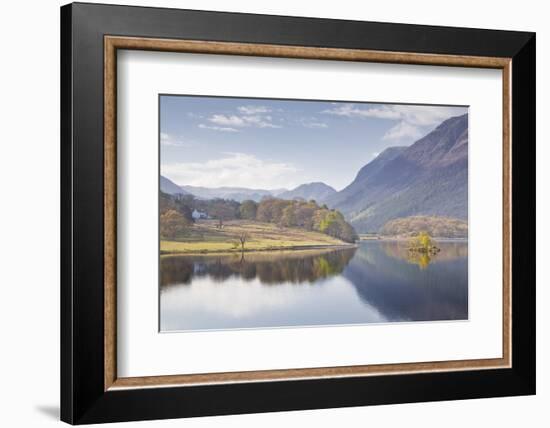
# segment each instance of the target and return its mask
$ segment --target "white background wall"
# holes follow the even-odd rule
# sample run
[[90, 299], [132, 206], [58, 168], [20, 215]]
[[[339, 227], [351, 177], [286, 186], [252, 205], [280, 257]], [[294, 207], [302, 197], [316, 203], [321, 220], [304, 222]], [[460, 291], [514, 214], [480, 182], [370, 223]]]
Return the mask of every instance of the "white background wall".
[[[0, 16], [1, 46], [0, 87], [1, 120], [0, 125], [0, 181], [2, 200], [0, 212], [0, 288], [3, 292], [0, 299], [0, 425], [8, 427], [40, 427], [58, 425], [59, 387], [59, 63], [59, 6], [64, 3], [57, 0], [27, 1], [3, 2]], [[547, 21], [550, 15], [542, 1], [494, 1], [464, 0], [457, 2], [395, 0], [382, 2], [361, 2], [353, 0], [299, 2], [295, 0], [257, 1], [235, 0], [171, 1], [125, 1], [129, 4], [289, 15], [533, 31], [537, 31], [537, 149], [538, 313], [538, 392], [537, 396], [325, 410], [165, 421], [145, 422], [140, 426], [219, 427], [341, 426], [352, 427], [405, 425], [409, 428], [488, 426], [510, 427], [525, 426], [533, 427], [548, 426], [550, 418], [546, 408], [550, 403], [549, 333], [550, 317], [543, 302], [548, 301], [550, 280], [549, 252], [545, 240], [550, 239], [549, 226], [550, 210], [549, 193], [543, 184], [550, 183], [550, 155], [548, 117], [549, 76], [550, 28]]]

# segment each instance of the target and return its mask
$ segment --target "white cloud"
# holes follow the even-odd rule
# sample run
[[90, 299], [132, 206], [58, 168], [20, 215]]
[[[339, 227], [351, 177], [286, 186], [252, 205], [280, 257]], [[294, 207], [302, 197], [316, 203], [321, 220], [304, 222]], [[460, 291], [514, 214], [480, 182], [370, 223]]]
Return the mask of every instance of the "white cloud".
[[328, 128], [328, 126], [326, 123], [322, 122], [307, 122], [307, 121], [302, 123], [304, 127], [309, 128]]
[[251, 126], [261, 128], [282, 128], [280, 127], [282, 126], [273, 124], [272, 121], [273, 120], [271, 116], [247, 116], [243, 117], [243, 119], [248, 126]]
[[249, 154], [239, 153], [226, 153], [224, 157], [203, 162], [195, 162], [163, 164], [161, 168], [162, 174], [181, 185], [190, 185], [210, 187], [230, 186], [256, 188], [278, 188], [293, 185], [292, 175], [299, 170], [289, 163], [266, 161]]
[[214, 114], [207, 120], [213, 123], [220, 125], [229, 126], [245, 126], [245, 121], [241, 117], [234, 115], [228, 116], [220, 114]]
[[398, 105], [393, 108], [401, 115], [401, 119], [412, 124], [422, 126], [432, 126], [440, 124], [443, 121], [451, 117], [461, 115], [466, 113], [467, 109], [463, 107], [433, 106]]
[[418, 127], [404, 121], [401, 121], [396, 125], [389, 129], [383, 136], [383, 140], [397, 140], [408, 139], [412, 140], [420, 138], [422, 135], [422, 133]]
[[160, 141], [161, 145], [165, 146], [178, 147], [189, 147], [193, 146], [193, 143], [189, 141], [185, 141], [183, 138], [174, 136], [170, 134], [161, 132], [160, 135]]
[[295, 119], [295, 122], [299, 124], [304, 127], [314, 129], [322, 129], [330, 127], [327, 123], [315, 116], [304, 116], [306, 117], [302, 117]]
[[248, 115], [252, 115], [271, 112], [271, 109], [268, 108], [264, 106], [252, 106], [248, 105], [250, 106], [241, 106], [237, 108], [238, 111], [243, 114]]
[[351, 118], [375, 118], [380, 119], [395, 120], [399, 122], [388, 130], [383, 137], [384, 140], [392, 139], [396, 140], [407, 139], [413, 140], [425, 134], [429, 127], [433, 127], [439, 124], [448, 118], [466, 113], [467, 109], [463, 107], [435, 106], [411, 105], [383, 105], [375, 107], [361, 107], [361, 105], [348, 103], [335, 106], [336, 107], [323, 111], [322, 113]]
[[215, 114], [208, 118], [208, 121], [217, 125], [222, 126], [237, 127], [241, 128], [245, 127], [268, 128], [279, 128], [282, 126], [271, 123], [273, 119], [270, 115], [231, 115]]
[[364, 108], [358, 107], [354, 104], [342, 104], [330, 109], [322, 111], [322, 113], [335, 115], [340, 116], [349, 117], [364, 118], [371, 117], [387, 119], [400, 119], [399, 113], [393, 111], [391, 107], [386, 106], [373, 108]]
[[374, 158], [378, 157], [380, 153], [378, 152], [373, 152], [372, 155], [373, 159]]
[[327, 110], [322, 113], [354, 118], [374, 118], [394, 120], [399, 120], [412, 125], [423, 126], [435, 125], [453, 116], [464, 114], [467, 110], [463, 107], [433, 106], [411, 105], [384, 105], [377, 107], [369, 107], [367, 108], [361, 107], [356, 104], [343, 104]]
[[199, 124], [198, 127], [201, 129], [205, 129], [223, 132], [239, 132], [237, 129], [229, 127], [211, 126], [203, 124]]

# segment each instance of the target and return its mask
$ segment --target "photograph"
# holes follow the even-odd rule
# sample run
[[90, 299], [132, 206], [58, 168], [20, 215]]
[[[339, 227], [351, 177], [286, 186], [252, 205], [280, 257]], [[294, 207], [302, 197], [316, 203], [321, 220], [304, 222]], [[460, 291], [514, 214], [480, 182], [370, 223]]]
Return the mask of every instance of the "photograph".
[[382, 103], [330, 100], [274, 99], [173, 94], [159, 94], [159, 332], [179, 332], [235, 329], [307, 327], [409, 322], [468, 321], [468, 106]]

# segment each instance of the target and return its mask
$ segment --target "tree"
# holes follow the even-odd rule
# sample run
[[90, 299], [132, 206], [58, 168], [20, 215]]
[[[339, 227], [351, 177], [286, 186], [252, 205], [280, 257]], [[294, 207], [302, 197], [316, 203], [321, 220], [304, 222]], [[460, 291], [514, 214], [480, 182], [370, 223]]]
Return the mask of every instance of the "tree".
[[434, 254], [440, 251], [438, 247], [435, 246], [434, 242], [431, 237], [428, 233], [423, 231], [421, 232], [415, 237], [411, 240], [409, 246], [409, 250], [424, 253], [429, 253]]
[[255, 201], [251, 200], [246, 200], [241, 203], [241, 204], [239, 208], [240, 217], [241, 219], [250, 220], [255, 220], [256, 218], [257, 213], [258, 205]]
[[257, 213], [257, 220], [259, 221], [279, 224], [285, 207], [293, 203], [293, 201], [289, 201], [280, 199], [272, 198], [261, 200], [258, 206]]
[[248, 234], [244, 232], [238, 236], [239, 241], [241, 245], [241, 251], [244, 251], [245, 247], [244, 249], [245, 243], [246, 243], [248, 239]]
[[313, 230], [313, 220], [315, 212], [319, 207], [315, 203], [307, 202], [303, 202], [296, 205], [294, 212], [294, 220], [297, 227], [303, 228], [307, 230]]
[[222, 199], [215, 199], [208, 204], [207, 211], [210, 216], [218, 220], [218, 228], [223, 228], [223, 222], [227, 220], [237, 218], [238, 206], [239, 206], [238, 202], [230, 201], [226, 201]]
[[176, 201], [176, 207], [178, 211], [184, 218], [190, 222], [194, 222], [194, 220], [192, 214], [193, 211], [191, 207], [186, 202], [180, 201]]
[[196, 201], [194, 196], [189, 194], [190, 195], [177, 195], [175, 201], [177, 209], [185, 218], [191, 222], [195, 222], [193, 218], [192, 213], [195, 208]]
[[285, 207], [282, 212], [281, 218], [279, 224], [281, 226], [287, 227], [291, 227], [296, 226], [296, 221], [295, 210], [296, 204], [292, 204]]
[[161, 237], [168, 239], [174, 239], [183, 234], [190, 225], [190, 223], [184, 216], [174, 209], [170, 209], [161, 215], [160, 220], [160, 231]]
[[320, 209], [315, 212], [313, 219], [313, 229], [320, 232], [347, 242], [352, 243], [356, 241], [358, 237], [353, 227], [346, 222], [343, 216], [340, 212], [335, 210]]
[[[286, 201], [282, 204], [273, 199], [270, 203], [260, 204], [260, 209], [258, 211], [258, 217], [265, 222], [264, 218], [272, 218], [269, 222], [276, 223], [280, 226], [287, 227], [297, 227], [308, 230], [314, 230], [342, 240], [351, 243], [356, 241], [358, 237], [353, 227], [346, 222], [344, 217], [339, 211], [319, 207], [314, 200], [308, 202], [296, 200], [292, 201]], [[281, 207], [284, 207], [280, 215], [277, 213]]]
[[425, 232], [421, 232], [418, 237], [419, 242], [421, 246], [425, 248], [429, 248], [433, 246], [433, 243], [431, 238], [429, 234]]
[[160, 190], [159, 206], [159, 210], [161, 215], [171, 209], [175, 209], [176, 205], [172, 197], [168, 194], [161, 191]]

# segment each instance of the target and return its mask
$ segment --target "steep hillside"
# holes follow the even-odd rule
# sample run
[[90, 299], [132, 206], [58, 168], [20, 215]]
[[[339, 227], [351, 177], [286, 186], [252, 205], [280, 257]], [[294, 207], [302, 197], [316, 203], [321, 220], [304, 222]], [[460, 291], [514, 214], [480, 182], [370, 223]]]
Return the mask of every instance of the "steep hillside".
[[450, 118], [442, 123], [432, 132], [408, 147], [395, 147], [387, 149], [371, 162], [361, 169], [352, 183], [344, 189], [328, 198], [326, 202], [331, 207], [341, 210], [359, 233], [376, 232], [388, 221], [396, 218], [417, 215], [432, 215], [452, 217], [462, 219], [467, 219], [468, 177], [468, 115]]
[[189, 193], [187, 192], [179, 186], [167, 178], [161, 175], [160, 178], [160, 190], [165, 193], [173, 195], [180, 194], [185, 194]]

